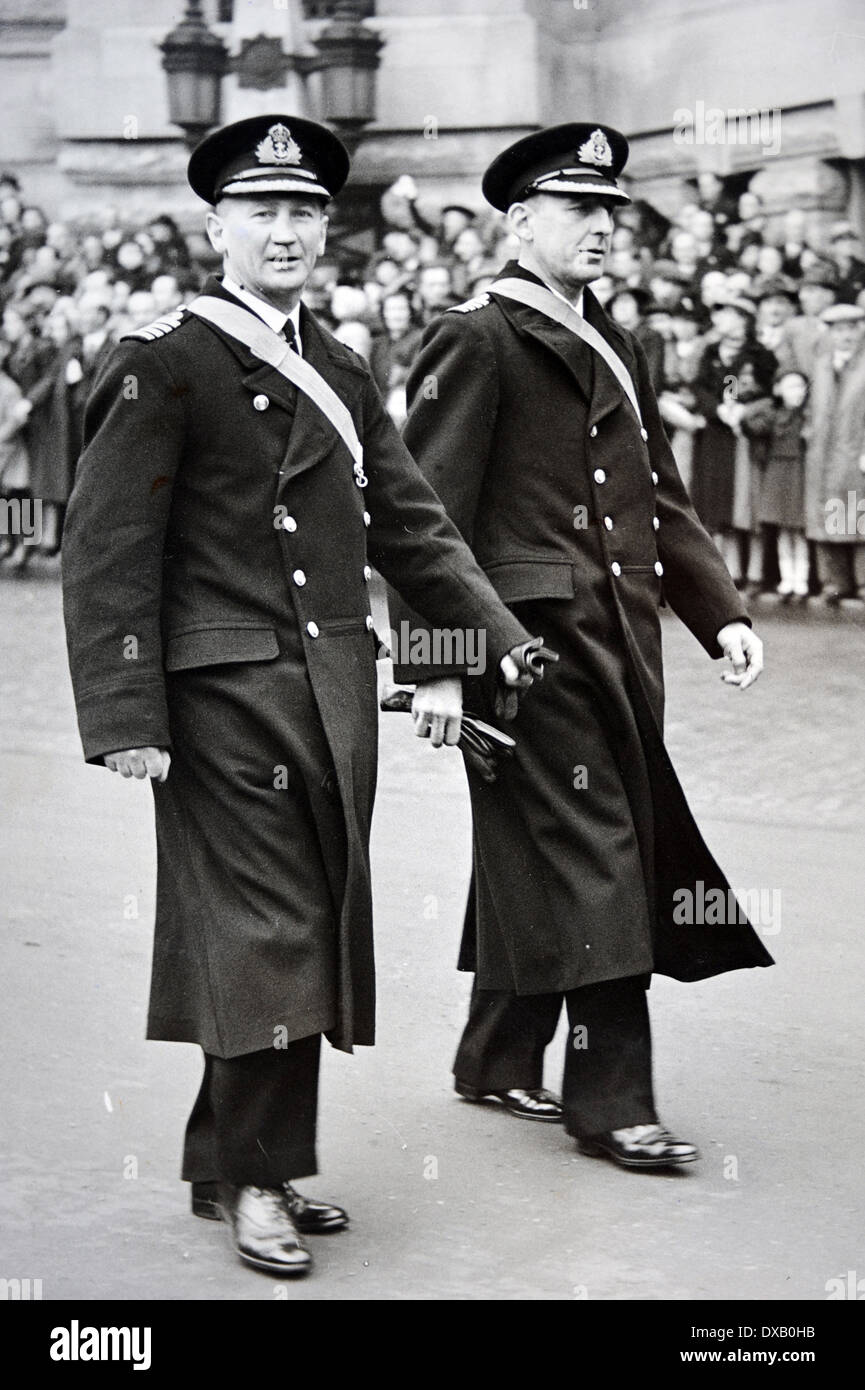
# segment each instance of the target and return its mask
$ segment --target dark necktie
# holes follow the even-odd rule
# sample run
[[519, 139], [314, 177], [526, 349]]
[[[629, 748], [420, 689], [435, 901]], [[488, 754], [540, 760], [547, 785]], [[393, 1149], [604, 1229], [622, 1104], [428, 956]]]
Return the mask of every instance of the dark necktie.
[[287, 319], [282, 331], [282, 335], [292, 350], [300, 354], [299, 342], [293, 321], [291, 319]]

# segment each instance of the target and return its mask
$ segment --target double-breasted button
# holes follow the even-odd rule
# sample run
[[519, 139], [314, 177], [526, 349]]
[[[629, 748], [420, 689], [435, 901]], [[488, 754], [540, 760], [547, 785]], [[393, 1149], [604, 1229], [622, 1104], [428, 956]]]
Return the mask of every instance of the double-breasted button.
[[305, 586], [306, 578], [305, 572], [301, 569], [296, 569], [293, 573], [292, 577], [295, 584], [299, 587]]
[[269, 407], [270, 401], [268, 396], [262, 393], [255, 395], [253, 399], [253, 407], [259, 411], [264, 411]]
[[366, 622], [366, 627], [368, 631], [372, 631], [374, 626], [373, 619], [371, 615], [367, 615], [365, 622]]
[[320, 634], [320, 629], [315, 621], [309, 621], [306, 625], [306, 631], [311, 638], [317, 638]]
[[604, 470], [599, 468], [594, 471], [593, 476], [596, 483], [603, 484], [606, 480], [606, 474]]
[[651, 476], [653, 484], [657, 486], [659, 480], [658, 475], [656, 471], [652, 471]]
[[640, 433], [643, 441], [646, 442], [648, 439], [648, 432], [645, 427], [641, 427]]
[[659, 529], [660, 523], [659, 519], [656, 515], [653, 519], [653, 527], [656, 532]]
[[613, 562], [611, 565], [611, 570], [614, 576], [619, 577], [622, 571], [621, 566], [618, 562]]
[[662, 563], [660, 561], [656, 561], [654, 567], [655, 572], [658, 577], [662, 576], [664, 572], [664, 568]]
[[297, 529], [297, 522], [293, 516], [287, 515], [282, 519], [282, 526], [285, 531], [291, 533], [295, 532]]
[[614, 525], [613, 520], [610, 516], [605, 516], [603, 520], [604, 520], [604, 526], [608, 531], [612, 531]]
[[596, 438], [598, 434], [598, 429], [596, 425], [593, 425], [590, 430], [590, 438]]
[[363, 570], [363, 577], [365, 581], [370, 582], [372, 575], [372, 568], [368, 565], [364, 565]]
[[371, 522], [371, 517], [368, 511], [365, 510], [363, 513], [363, 524], [368, 528]]

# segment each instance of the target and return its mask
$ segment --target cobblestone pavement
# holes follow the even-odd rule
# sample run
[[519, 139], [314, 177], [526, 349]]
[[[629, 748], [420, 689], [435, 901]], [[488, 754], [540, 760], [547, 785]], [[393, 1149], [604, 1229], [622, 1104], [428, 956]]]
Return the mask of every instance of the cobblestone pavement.
[[[666, 1123], [700, 1144], [705, 1159], [690, 1172], [648, 1178], [578, 1156], [559, 1128], [525, 1124], [454, 1099], [449, 1071], [469, 984], [453, 970], [469, 863], [467, 799], [458, 756], [418, 744], [405, 718], [383, 717], [381, 773], [373, 843], [380, 992], [380, 1044], [351, 1058], [328, 1052], [324, 1071], [320, 1176], [305, 1186], [350, 1206], [352, 1229], [315, 1246], [316, 1274], [286, 1291], [292, 1299], [824, 1299], [827, 1280], [862, 1265], [862, 820], [865, 786], [865, 723], [861, 714], [865, 621], [855, 611], [793, 613], [764, 602], [755, 615], [767, 645], [768, 672], [750, 693], [728, 689], [687, 632], [667, 619], [668, 744], [708, 841], [737, 887], [779, 887], [784, 918], [769, 943], [778, 966], [685, 987], [659, 978], [651, 992], [659, 1098]], [[287, 1290], [237, 1263], [219, 1226], [191, 1219], [177, 1175], [182, 1127], [201, 1071], [196, 1049], [143, 1042], [153, 898], [153, 843], [148, 789], [82, 765], [66, 671], [57, 577], [0, 582], [3, 927], [0, 977], [4, 1014], [0, 1277], [42, 1278], [45, 1298], [270, 1300]], [[562, 1037], [549, 1051], [548, 1085], [556, 1087]]]

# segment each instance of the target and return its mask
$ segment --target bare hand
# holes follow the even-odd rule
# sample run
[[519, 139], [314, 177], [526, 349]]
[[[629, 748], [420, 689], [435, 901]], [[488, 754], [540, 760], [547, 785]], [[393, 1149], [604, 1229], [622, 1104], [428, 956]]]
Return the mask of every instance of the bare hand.
[[421, 738], [429, 737], [433, 747], [454, 746], [459, 742], [462, 717], [462, 683], [459, 678], [451, 677], [428, 680], [417, 684], [412, 703], [412, 713], [415, 735]]
[[126, 778], [134, 777], [139, 780], [149, 776], [163, 784], [167, 778], [170, 765], [170, 756], [167, 750], [150, 746], [140, 748], [134, 748], [103, 755], [103, 761], [108, 768]]
[[737, 685], [742, 691], [755, 682], [763, 668], [763, 643], [750, 627], [739, 621], [727, 625], [718, 632], [717, 640], [733, 669], [724, 671], [721, 678], [726, 683]]

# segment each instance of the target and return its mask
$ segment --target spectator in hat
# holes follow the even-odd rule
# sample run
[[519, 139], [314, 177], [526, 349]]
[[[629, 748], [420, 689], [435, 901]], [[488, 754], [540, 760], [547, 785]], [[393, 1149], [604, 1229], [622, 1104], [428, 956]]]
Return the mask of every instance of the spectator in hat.
[[855, 228], [848, 222], [839, 222], [833, 227], [831, 235], [831, 252], [839, 273], [838, 301], [842, 303], [854, 303], [858, 295], [865, 286], [865, 264], [861, 257], [861, 240]]
[[820, 577], [825, 603], [835, 606], [843, 599], [856, 598], [861, 580], [861, 562], [865, 537], [859, 532], [860, 516], [858, 505], [849, 506], [851, 493], [855, 501], [861, 497], [865, 483], [865, 308], [841, 302], [824, 310], [821, 317], [828, 330], [816, 353], [811, 391], [811, 428], [806, 460], [806, 529], [808, 538], [818, 543]]
[[793, 281], [779, 274], [766, 277], [757, 281], [754, 287], [753, 296], [757, 306], [757, 313], [755, 333], [757, 341], [774, 353], [781, 341], [784, 325], [795, 315], [798, 303], [796, 287]]
[[809, 381], [813, 374], [815, 355], [820, 340], [827, 330], [821, 319], [822, 311], [835, 303], [840, 281], [838, 271], [832, 263], [822, 260], [804, 272], [798, 292], [799, 312], [784, 322], [774, 351], [780, 367], [800, 370]]
[[772, 400], [764, 400], [752, 409], [744, 423], [745, 432], [762, 446], [762, 470], [758, 519], [761, 526], [777, 529], [777, 553], [780, 578], [777, 591], [783, 602], [806, 602], [809, 591], [809, 565], [804, 503], [806, 407], [809, 379], [796, 368], [780, 368], [776, 374]]
[[696, 412], [707, 421], [695, 438], [692, 483], [692, 497], [699, 516], [717, 544], [736, 583], [741, 587], [758, 582], [760, 557], [757, 547], [749, 544], [753, 525], [750, 464], [742, 441], [741, 426], [745, 406], [756, 398], [769, 395], [777, 365], [774, 356], [757, 342], [754, 332], [755, 308], [749, 300], [736, 299], [715, 307], [711, 315], [714, 339], [706, 344], [700, 359], [694, 384]]

